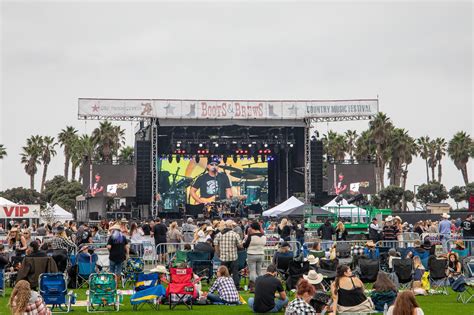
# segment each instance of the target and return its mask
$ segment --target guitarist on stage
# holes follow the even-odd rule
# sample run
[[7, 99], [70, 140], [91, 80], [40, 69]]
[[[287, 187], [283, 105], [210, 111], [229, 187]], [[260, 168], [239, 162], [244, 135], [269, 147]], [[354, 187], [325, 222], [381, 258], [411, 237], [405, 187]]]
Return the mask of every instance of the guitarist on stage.
[[[216, 158], [209, 158], [206, 169], [207, 169], [207, 173], [200, 175], [193, 184], [190, 189], [190, 194], [197, 204], [204, 204], [218, 200], [229, 199], [233, 198], [232, 189], [229, 177], [224, 173], [219, 173], [219, 160]], [[199, 189], [199, 195], [196, 193]]]

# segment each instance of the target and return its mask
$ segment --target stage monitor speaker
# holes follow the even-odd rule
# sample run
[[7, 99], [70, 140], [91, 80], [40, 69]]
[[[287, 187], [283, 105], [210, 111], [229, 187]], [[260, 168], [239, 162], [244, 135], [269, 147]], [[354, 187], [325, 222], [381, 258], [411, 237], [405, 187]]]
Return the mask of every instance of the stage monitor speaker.
[[323, 192], [323, 145], [322, 141], [318, 140], [312, 140], [311, 143], [311, 189], [315, 196], [321, 196]]
[[136, 141], [135, 151], [136, 153], [136, 195], [138, 204], [150, 204], [152, 193], [151, 163], [151, 141]]

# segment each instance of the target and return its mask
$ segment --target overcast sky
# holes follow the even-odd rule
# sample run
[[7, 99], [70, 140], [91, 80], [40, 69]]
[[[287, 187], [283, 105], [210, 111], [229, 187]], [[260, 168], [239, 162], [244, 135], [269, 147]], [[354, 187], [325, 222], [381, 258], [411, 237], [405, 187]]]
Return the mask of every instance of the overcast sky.
[[[67, 125], [74, 125], [81, 133], [90, 132], [98, 123], [77, 120], [77, 98], [82, 97], [141, 98], [281, 99], [342, 99], [379, 97], [381, 110], [387, 113], [398, 127], [406, 128], [414, 138], [425, 135], [450, 139], [455, 132], [463, 130], [473, 135], [473, 72], [472, 25], [473, 7], [471, 2], [419, 3], [297, 3], [159, 3], [69, 2], [65, 3], [33, 1], [25, 2], [2, 1], [0, 142], [6, 146], [9, 155], [0, 163], [0, 190], [17, 186], [29, 186], [29, 179], [20, 163], [20, 152], [26, 138], [34, 134], [54, 136]], [[333, 122], [317, 125], [323, 134], [328, 130], [366, 129], [368, 122]], [[445, 171], [444, 184], [449, 187], [463, 184], [461, 174], [446, 157], [443, 163]], [[409, 167], [408, 188], [425, 180], [424, 161], [418, 160]], [[49, 177], [62, 173], [64, 160], [62, 150], [58, 148], [59, 154], [51, 163]], [[124, 123], [127, 133], [127, 142], [131, 145], [131, 123]], [[474, 181], [474, 161], [470, 161], [469, 178]], [[36, 178], [38, 187], [41, 175], [41, 168]]]

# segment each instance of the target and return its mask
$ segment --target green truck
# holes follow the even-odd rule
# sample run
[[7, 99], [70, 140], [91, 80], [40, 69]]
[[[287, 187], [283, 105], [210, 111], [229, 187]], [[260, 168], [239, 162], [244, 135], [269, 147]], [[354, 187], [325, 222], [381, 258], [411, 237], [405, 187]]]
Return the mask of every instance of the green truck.
[[348, 233], [348, 239], [367, 239], [368, 235], [368, 228], [371, 222], [374, 217], [378, 219], [379, 223], [386, 217], [393, 214], [391, 209], [380, 209], [370, 206], [353, 207], [341, 206], [336, 206], [334, 207], [329, 207], [325, 210], [321, 209], [316, 210], [312, 207], [308, 207], [305, 211], [305, 229], [307, 234], [311, 237], [317, 235], [317, 230], [325, 221], [329, 219], [334, 227], [336, 226], [338, 221], [342, 221]]

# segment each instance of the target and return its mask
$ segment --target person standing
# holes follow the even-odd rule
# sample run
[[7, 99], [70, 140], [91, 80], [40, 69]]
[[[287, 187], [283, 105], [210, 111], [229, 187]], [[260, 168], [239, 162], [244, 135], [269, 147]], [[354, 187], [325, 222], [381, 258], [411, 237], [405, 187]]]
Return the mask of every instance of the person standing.
[[285, 218], [283, 218], [278, 226], [277, 231], [277, 232], [282, 240], [283, 239], [285, 241], [290, 241], [291, 229], [289, 225], [288, 224], [288, 220]]
[[121, 278], [123, 263], [129, 256], [129, 245], [126, 237], [122, 234], [120, 225], [121, 224], [117, 223], [110, 227], [111, 233], [107, 243], [107, 248], [109, 251], [109, 259], [110, 263], [109, 265], [109, 269], [111, 273], [115, 274], [116, 281], [117, 287]]
[[347, 237], [348, 233], [342, 221], [339, 221], [336, 227], [335, 233], [336, 235], [336, 241], [345, 241]]
[[322, 245], [322, 249], [325, 250], [330, 248], [332, 243], [332, 237], [335, 233], [335, 230], [331, 223], [329, 219], [327, 220], [326, 220], [324, 224], [319, 227], [317, 231], [318, 235], [320, 236], [322, 240], [321, 245]]
[[472, 249], [474, 240], [474, 224], [472, 221], [472, 214], [469, 214], [466, 218], [461, 224], [463, 239], [469, 240], [471, 240], [467, 242], [467, 246], [469, 254], [470, 255], [474, 254]]
[[237, 289], [240, 287], [239, 266], [238, 261], [238, 249], [242, 248], [240, 239], [237, 233], [232, 230], [234, 224], [232, 220], [226, 220], [224, 229], [215, 237], [214, 243], [215, 247], [216, 254], [217, 253], [222, 265], [226, 266], [229, 270], [231, 272], [234, 283]]
[[262, 269], [264, 258], [264, 251], [266, 243], [266, 236], [262, 234], [260, 230], [260, 226], [257, 221], [253, 221], [248, 229], [248, 234], [244, 243], [243, 247], [247, 249], [247, 260], [249, 271], [249, 286], [251, 294], [254, 290], [255, 282], [256, 278], [262, 275]]
[[185, 243], [192, 243], [194, 238], [195, 231], [197, 230], [197, 226], [195, 224], [194, 226], [194, 221], [192, 217], [188, 217], [186, 222], [182, 226], [182, 230], [183, 238]]
[[[248, 303], [250, 309], [257, 313], [275, 313], [280, 311], [284, 306], [288, 304], [288, 300], [284, 289], [280, 280], [276, 278], [277, 274], [277, 269], [274, 264], [270, 264], [267, 268], [265, 275], [261, 276], [256, 279], [255, 292], [254, 298], [249, 298]], [[279, 293], [279, 299], [275, 301], [275, 293]]]
[[393, 217], [389, 215], [385, 220], [385, 222], [382, 232], [383, 230], [383, 239], [386, 241], [393, 241], [397, 239], [398, 230], [395, 225], [392, 224], [393, 218]]
[[439, 223], [438, 232], [442, 238], [443, 251], [447, 252], [447, 242], [448, 242], [450, 238], [451, 228], [451, 222], [449, 221], [450, 215], [446, 214], [448, 213], [443, 213], [442, 218], [444, 219]]
[[165, 244], [167, 240], [167, 228], [162, 222], [160, 218], [156, 218], [152, 233], [154, 238], [155, 244], [155, 248], [157, 248], [157, 250], [158, 260], [159, 258], [161, 263], [166, 261], [166, 246], [162, 245], [158, 246], [160, 244]]
[[381, 239], [380, 234], [381, 233], [383, 229], [378, 225], [378, 221], [377, 218], [373, 217], [372, 222], [369, 226], [369, 239], [373, 241], [375, 243], [379, 241]]

